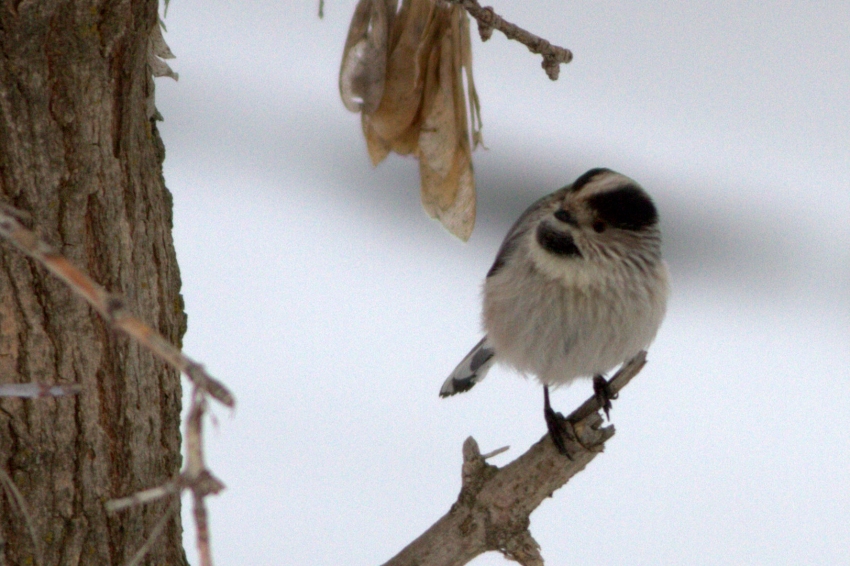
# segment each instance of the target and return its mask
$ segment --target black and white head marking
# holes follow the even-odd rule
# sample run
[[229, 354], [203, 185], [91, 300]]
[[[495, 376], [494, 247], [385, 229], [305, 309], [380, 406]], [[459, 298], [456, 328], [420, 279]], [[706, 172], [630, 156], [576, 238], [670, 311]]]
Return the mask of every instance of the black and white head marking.
[[582, 257], [581, 252], [577, 246], [573, 237], [569, 231], [560, 230], [550, 225], [546, 222], [542, 222], [538, 227], [535, 236], [539, 245], [548, 252], [554, 255], [562, 257]]
[[540, 211], [548, 207], [556, 198], [557, 192], [541, 198], [524, 211], [508, 232], [500, 247], [494, 262], [487, 274], [487, 279], [499, 273], [511, 256], [519, 246], [520, 241], [525, 234], [533, 227], [533, 218], [540, 215]]
[[617, 188], [592, 195], [588, 200], [589, 207], [596, 212], [596, 220], [618, 229], [637, 231], [657, 224], [658, 216], [655, 206], [647, 194], [640, 188], [632, 183]]
[[603, 173], [611, 173], [612, 171], [606, 168], [593, 168], [579, 176], [569, 188], [569, 192], [576, 193], [586, 186], [596, 176]]
[[632, 180], [609, 169], [603, 168], [594, 168], [579, 176], [574, 183], [537, 201], [523, 213], [508, 233], [486, 277], [492, 277], [502, 271], [530, 231], [530, 236], [541, 249], [553, 257], [564, 259], [580, 259], [586, 256], [582, 247], [610, 228], [626, 231], [637, 232], [656, 227], [658, 222], [658, 214], [649, 196]]

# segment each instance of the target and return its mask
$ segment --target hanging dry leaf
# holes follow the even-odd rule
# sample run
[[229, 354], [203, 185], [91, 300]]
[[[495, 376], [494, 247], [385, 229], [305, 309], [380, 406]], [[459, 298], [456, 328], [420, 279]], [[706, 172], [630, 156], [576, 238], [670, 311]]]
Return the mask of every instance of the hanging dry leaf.
[[427, 70], [423, 99], [422, 121], [417, 153], [420, 163], [421, 195], [423, 207], [433, 217], [438, 218], [449, 231], [465, 241], [471, 235], [475, 219], [475, 193], [462, 73], [464, 57], [464, 34], [468, 48], [469, 32], [464, 10], [453, 8], [449, 10], [437, 10], [432, 21], [440, 28], [439, 43], [432, 48]]
[[404, 0], [401, 9], [395, 19], [387, 64], [385, 89], [380, 105], [373, 113], [362, 113], [362, 124], [373, 165], [380, 163], [391, 150], [404, 156], [415, 152], [418, 141], [424, 82], [424, 68], [427, 62], [436, 29], [431, 25], [432, 15], [436, 8], [435, 3], [429, 0]]
[[339, 89], [342, 100], [347, 109], [353, 112], [371, 113], [377, 108], [381, 100], [384, 87], [389, 34], [396, 8], [396, 0], [360, 0], [355, 8], [344, 49], [339, 78]]
[[[472, 124], [474, 146], [480, 142], [480, 109], [472, 78], [469, 24], [464, 9], [433, 0], [404, 0], [398, 14], [394, 14], [395, 1], [387, 0], [387, 15], [385, 19], [373, 3], [381, 0], [361, 0], [353, 17], [340, 74], [340, 90], [347, 109], [361, 111], [363, 130], [372, 164], [378, 165], [391, 151], [404, 155], [412, 154], [420, 160], [421, 201], [428, 215], [439, 219], [448, 230], [461, 239], [467, 240], [471, 234], [475, 218], [475, 191], [467, 110], [467, 95]], [[387, 21], [385, 61], [383, 65], [377, 49], [372, 50], [368, 37], [372, 33], [374, 44], [383, 32], [374, 29]], [[380, 103], [371, 111], [367, 95], [376, 91], [354, 85], [376, 84], [379, 75], [382, 88]], [[464, 91], [463, 70], [466, 74], [468, 92]]]

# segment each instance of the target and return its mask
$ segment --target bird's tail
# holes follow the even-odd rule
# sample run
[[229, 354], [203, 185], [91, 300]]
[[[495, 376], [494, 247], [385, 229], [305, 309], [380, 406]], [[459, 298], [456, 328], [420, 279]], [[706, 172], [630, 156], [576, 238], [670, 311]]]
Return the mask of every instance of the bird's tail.
[[469, 390], [478, 382], [482, 380], [495, 361], [495, 352], [486, 335], [467, 355], [444, 382], [439, 393], [442, 398]]

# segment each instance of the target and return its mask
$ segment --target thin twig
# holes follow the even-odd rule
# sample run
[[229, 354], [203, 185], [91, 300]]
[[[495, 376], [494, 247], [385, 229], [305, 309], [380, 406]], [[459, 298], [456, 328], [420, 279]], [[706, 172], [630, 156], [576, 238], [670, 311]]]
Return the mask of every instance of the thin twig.
[[35, 560], [36, 566], [44, 564], [40, 541], [36, 534], [36, 532], [32, 517], [28, 510], [25, 500], [10, 476], [0, 467], [0, 483], [9, 495], [11, 500], [16, 503], [23, 517], [33, 543]]
[[559, 79], [560, 63], [568, 64], [573, 57], [571, 50], [554, 45], [548, 41], [519, 27], [505, 20], [495, 13], [492, 7], [482, 7], [477, 0], [444, 0], [449, 3], [461, 6], [473, 17], [477, 20], [482, 41], [486, 41], [491, 37], [493, 29], [501, 31], [507, 38], [521, 42], [533, 53], [543, 55], [542, 67], [552, 81]]
[[[179, 508], [180, 495], [184, 489], [190, 489], [193, 493], [198, 545], [202, 566], [212, 566], [207, 515], [204, 500], [206, 496], [219, 493], [225, 486], [206, 467], [203, 455], [202, 420], [208, 406], [207, 399], [208, 395], [229, 407], [235, 406], [235, 398], [223, 384], [208, 374], [200, 364], [190, 359], [153, 329], [129, 313], [122, 298], [109, 293], [18, 221], [28, 221], [28, 214], [0, 203], [0, 237], [4, 237], [27, 255], [39, 262], [81, 296], [107, 321], [139, 342], [155, 355], [185, 374], [194, 385], [190, 410], [186, 420], [186, 468], [178, 478], [157, 487], [141, 491], [124, 498], [108, 501], [105, 508], [112, 512], [148, 503], [166, 496], [175, 497], [154, 528], [148, 538], [129, 562], [130, 566], [138, 564], [149, 551], [169, 520]], [[79, 392], [79, 384], [52, 386], [29, 383], [0, 385], [0, 392], [32, 397], [75, 393]], [[24, 513], [34, 541], [38, 541], [21, 495], [10, 480], [5, 483]], [[4, 471], [0, 481], [5, 479]]]
[[36, 398], [51, 397], [55, 397], [78, 394], [82, 391], [81, 385], [76, 383], [57, 385], [49, 385], [33, 382], [28, 383], [22, 383], [0, 384], [0, 397]]
[[212, 566], [208, 520], [204, 499], [209, 493], [217, 493], [224, 488], [223, 484], [206, 469], [203, 456], [202, 435], [203, 416], [206, 408], [205, 398], [197, 390], [193, 392], [191, 408], [186, 420], [186, 447], [187, 459], [185, 475], [193, 493], [193, 514], [196, 526], [196, 538], [201, 566]]
[[[614, 396], [630, 382], [632, 378], [638, 374], [646, 364], [646, 351], [640, 351], [635, 357], [625, 363], [615, 374], [610, 380], [609, 384], [611, 391]], [[593, 396], [587, 400], [579, 407], [567, 416], [566, 420], [574, 423], [578, 422], [599, 411], [602, 407], [597, 396]]]
[[[111, 500], [106, 503], [107, 510], [113, 512], [149, 503], [166, 496], [182, 494], [183, 490], [189, 489], [193, 495], [193, 513], [196, 525], [196, 535], [201, 566], [212, 566], [208, 517], [204, 500], [206, 496], [219, 493], [226, 486], [206, 468], [203, 454], [202, 433], [203, 418], [208, 408], [204, 392], [197, 386], [193, 389], [190, 409], [185, 422], [186, 429], [185, 434], [186, 462], [184, 470], [176, 479], [154, 488], [140, 491], [123, 498]], [[132, 560], [140, 560], [151, 547], [148, 542], [154, 538], [153, 533]], [[171, 513], [170, 507], [165, 516]], [[156, 537], [160, 533], [155, 529]]]
[[167, 523], [177, 512], [179, 504], [179, 497], [175, 497], [163, 515], [153, 528], [147, 539], [130, 560], [126, 566], [135, 566], [139, 564], [150, 550], [155, 542], [163, 531]]
[[179, 494], [185, 487], [178, 477], [178, 480], [168, 482], [163, 485], [137, 492], [127, 497], [106, 501], [105, 506], [108, 512], [116, 512], [128, 508], [149, 503], [170, 495]]
[[193, 511], [196, 527], [196, 537], [199, 555], [200, 566], [212, 566], [212, 560], [209, 537], [208, 518], [204, 498], [196, 494], [193, 499]]
[[52, 273], [61, 279], [80, 295], [112, 325], [135, 339], [155, 355], [186, 375], [197, 386], [228, 407], [233, 407], [236, 403], [234, 397], [224, 385], [206, 372], [201, 365], [186, 356], [161, 335], [129, 312], [122, 298], [112, 294], [95, 282], [18, 221], [6, 205], [0, 208], [0, 236], [4, 237], [26, 254], [41, 263]]

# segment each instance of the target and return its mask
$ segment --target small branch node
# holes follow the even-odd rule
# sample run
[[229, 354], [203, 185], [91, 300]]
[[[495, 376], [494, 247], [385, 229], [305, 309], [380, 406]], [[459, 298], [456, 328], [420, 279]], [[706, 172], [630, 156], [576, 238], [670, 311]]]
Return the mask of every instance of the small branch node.
[[493, 22], [499, 17], [495, 13], [492, 7], [486, 6], [481, 9], [480, 16], [476, 18], [478, 25], [478, 29], [482, 42], [485, 42], [491, 38], [494, 30]]
[[509, 559], [519, 563], [523, 566], [544, 566], [544, 562], [540, 550], [540, 546], [527, 529], [507, 540], [504, 548], [500, 549], [504, 556]]
[[549, 56], [544, 56], [541, 65], [544, 70], [549, 78], [553, 81], [559, 79], [560, 65], [557, 59], [553, 57]]
[[446, 0], [447, 2], [461, 6], [477, 21], [479, 31], [482, 41], [487, 41], [492, 35], [494, 29], [500, 30], [508, 39], [518, 41], [526, 46], [533, 53], [543, 55], [542, 67], [551, 80], [558, 80], [561, 63], [567, 64], [572, 60], [573, 56], [570, 50], [554, 45], [548, 41], [512, 23], [505, 20], [495, 13], [492, 7], [482, 7], [477, 0]]
[[600, 427], [604, 422], [604, 420], [599, 412], [594, 412], [582, 422], [593, 430], [598, 431]]
[[123, 312], [126, 308], [126, 304], [124, 300], [121, 296], [114, 294], [109, 294], [106, 300], [106, 313], [110, 319], [114, 321], [121, 317]]
[[190, 486], [195, 494], [200, 496], [215, 495], [221, 492], [226, 487], [224, 483], [213, 475], [208, 469], [204, 469], [196, 478], [190, 479], [186, 478], [184, 481]]

